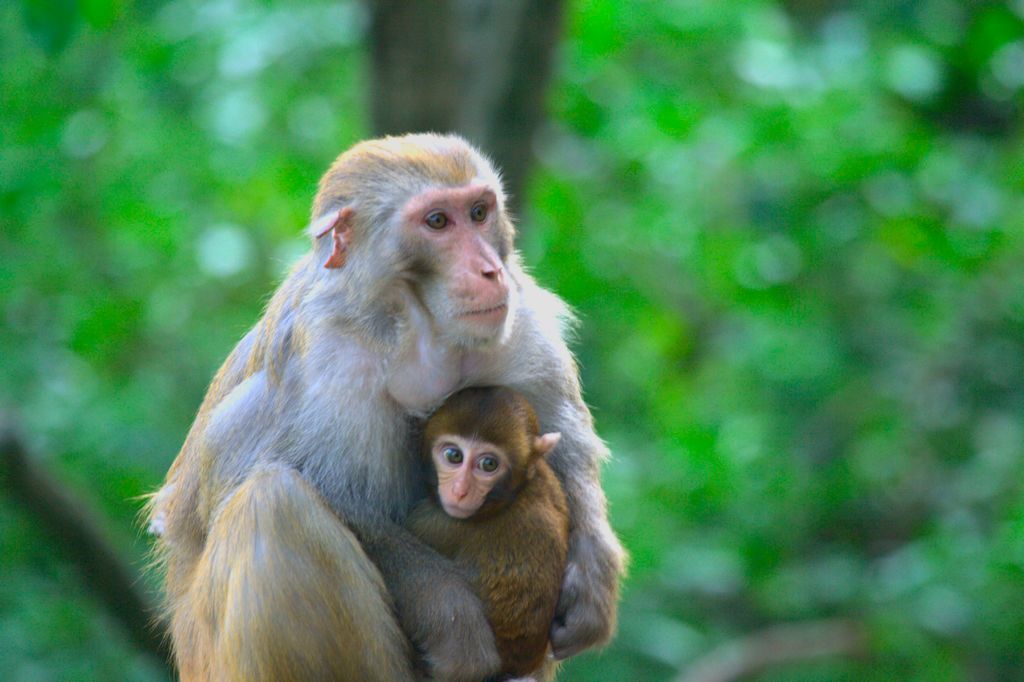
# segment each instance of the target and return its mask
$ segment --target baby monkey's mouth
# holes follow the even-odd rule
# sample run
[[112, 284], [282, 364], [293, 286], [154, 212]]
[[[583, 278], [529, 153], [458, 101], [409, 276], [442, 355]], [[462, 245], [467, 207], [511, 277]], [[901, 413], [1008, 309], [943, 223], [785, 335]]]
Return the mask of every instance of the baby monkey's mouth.
[[447, 515], [453, 518], [464, 519], [471, 517], [478, 509], [479, 505], [468, 507], [463, 507], [455, 505], [451, 505], [442, 501], [442, 507]]

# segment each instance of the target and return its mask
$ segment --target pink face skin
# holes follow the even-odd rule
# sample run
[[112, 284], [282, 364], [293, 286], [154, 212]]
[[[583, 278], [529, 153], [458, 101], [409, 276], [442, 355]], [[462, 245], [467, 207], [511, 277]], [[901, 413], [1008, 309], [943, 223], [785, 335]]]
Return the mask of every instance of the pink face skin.
[[445, 512], [452, 517], [466, 520], [479, 510], [490, 490], [509, 471], [507, 456], [501, 449], [490, 443], [454, 435], [444, 435], [436, 440], [432, 448], [432, 457], [438, 479], [438, 497]]
[[419, 238], [429, 240], [432, 249], [438, 258], [448, 263], [449, 281], [448, 295], [454, 308], [454, 316], [468, 325], [491, 329], [501, 327], [508, 313], [509, 288], [504, 266], [493, 244], [497, 242], [499, 233], [497, 195], [487, 184], [475, 183], [463, 187], [428, 190], [410, 199], [403, 211], [405, 223]]

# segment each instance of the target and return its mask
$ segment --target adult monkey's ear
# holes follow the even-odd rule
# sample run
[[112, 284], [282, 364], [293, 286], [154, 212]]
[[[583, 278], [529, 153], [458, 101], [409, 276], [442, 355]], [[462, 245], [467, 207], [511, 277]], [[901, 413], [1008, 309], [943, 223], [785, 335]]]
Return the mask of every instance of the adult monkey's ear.
[[322, 266], [327, 269], [335, 269], [340, 268], [344, 265], [347, 258], [347, 251], [351, 236], [351, 226], [354, 213], [352, 207], [345, 207], [335, 211], [329, 212], [315, 221], [310, 227], [311, 234], [316, 241], [330, 234], [332, 238], [333, 246], [330, 254]]

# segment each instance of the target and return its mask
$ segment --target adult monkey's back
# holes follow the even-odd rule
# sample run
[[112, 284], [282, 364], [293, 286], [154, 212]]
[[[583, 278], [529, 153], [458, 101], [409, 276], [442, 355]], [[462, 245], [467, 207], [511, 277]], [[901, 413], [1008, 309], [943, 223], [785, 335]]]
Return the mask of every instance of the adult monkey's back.
[[556, 296], [539, 288], [520, 265], [498, 175], [482, 156], [457, 136], [414, 135], [362, 142], [340, 156], [321, 181], [309, 230], [315, 244], [279, 287], [261, 320], [239, 343], [216, 375], [181, 451], [152, 503], [151, 521], [166, 568], [167, 601], [176, 658], [183, 679], [296, 680], [411, 680], [414, 658], [406, 633], [437, 680], [480, 679], [497, 670], [500, 661], [480, 603], [451, 564], [413, 537], [399, 525], [420, 489], [412, 425], [452, 392], [468, 385], [507, 385], [523, 393], [537, 411], [544, 432], [561, 431], [562, 441], [550, 458], [568, 497], [572, 524], [569, 563], [551, 639], [556, 656], [564, 657], [607, 640], [614, 626], [623, 552], [607, 521], [598, 468], [607, 451], [581, 398], [576, 366], [561, 336], [568, 312]]

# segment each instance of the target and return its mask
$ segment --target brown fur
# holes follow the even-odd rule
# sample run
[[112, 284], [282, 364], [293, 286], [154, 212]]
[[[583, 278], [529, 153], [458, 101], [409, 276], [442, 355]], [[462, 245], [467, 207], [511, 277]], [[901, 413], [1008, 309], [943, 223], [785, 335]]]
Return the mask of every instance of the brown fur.
[[461, 520], [447, 516], [433, 495], [417, 504], [407, 521], [413, 532], [431, 546], [472, 572], [474, 588], [483, 600], [502, 660], [502, 673], [521, 677], [536, 672], [542, 667], [548, 647], [549, 630], [554, 617], [567, 556], [569, 529], [568, 509], [562, 488], [547, 462], [531, 451], [530, 443], [539, 433], [536, 417], [526, 400], [508, 389], [468, 389], [455, 395], [427, 422], [424, 455], [428, 459], [434, 436], [445, 433], [474, 437], [501, 447], [509, 457], [511, 469], [502, 484], [511, 496], [502, 496], [488, 509], [488, 502], [472, 518]]

